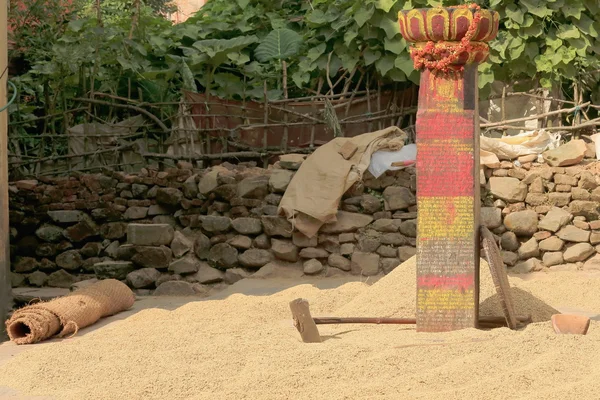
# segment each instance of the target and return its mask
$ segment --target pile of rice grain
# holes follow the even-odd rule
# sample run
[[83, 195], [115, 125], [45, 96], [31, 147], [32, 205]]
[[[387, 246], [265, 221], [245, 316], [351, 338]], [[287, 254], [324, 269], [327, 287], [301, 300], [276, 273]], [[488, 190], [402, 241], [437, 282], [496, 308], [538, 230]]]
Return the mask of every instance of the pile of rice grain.
[[[388, 275], [376, 283], [368, 290], [359, 295], [336, 312], [343, 316], [353, 316], [364, 317], [368, 316], [387, 317], [414, 317], [416, 306], [416, 258], [413, 257], [396, 268]], [[549, 321], [552, 314], [559, 313], [555, 309], [534, 296], [525, 289], [514, 287], [514, 283], [519, 279], [513, 279], [511, 283], [511, 289], [516, 315], [531, 315], [534, 322]], [[503, 314], [499, 299], [490, 272], [488, 263], [481, 258], [480, 263], [480, 316], [502, 316]]]
[[[456, 399], [574, 399], [594, 397], [600, 390], [600, 365], [595, 358], [600, 349], [600, 324], [593, 320], [588, 336], [555, 335], [548, 321], [532, 324], [519, 332], [504, 328], [487, 331], [468, 329], [448, 333], [430, 334], [417, 333], [412, 326], [332, 325], [318, 327], [325, 342], [311, 345], [302, 343], [290, 319], [288, 302], [298, 297], [308, 298], [314, 315], [335, 315], [337, 310], [345, 315], [387, 315], [410, 316], [414, 314], [415, 274], [413, 258], [373, 285], [351, 283], [332, 290], [320, 290], [310, 285], [300, 285], [269, 296], [232, 295], [225, 299], [192, 302], [174, 311], [150, 309], [83, 336], [57, 343], [37, 345], [15, 357], [0, 367], [0, 388], [6, 386], [28, 395], [49, 396], [56, 399], [259, 399]], [[518, 312], [531, 311], [538, 320], [544, 320], [554, 311], [547, 303], [600, 312], [600, 296], [589, 296], [600, 291], [600, 278], [562, 271], [537, 280], [511, 279], [511, 283], [527, 295], [517, 301]], [[497, 316], [493, 285], [486, 273], [487, 265], [482, 263], [482, 308]], [[537, 298], [533, 305], [527, 302]]]

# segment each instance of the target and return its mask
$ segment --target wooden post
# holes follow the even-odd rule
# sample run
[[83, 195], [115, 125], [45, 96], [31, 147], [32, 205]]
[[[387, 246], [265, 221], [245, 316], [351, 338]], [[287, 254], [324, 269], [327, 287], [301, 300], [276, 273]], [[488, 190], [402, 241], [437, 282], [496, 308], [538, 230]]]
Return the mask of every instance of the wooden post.
[[[0, 327], [0, 339], [6, 337], [4, 321], [6, 320], [7, 312], [11, 304], [10, 270], [9, 247], [9, 214], [8, 191], [8, 134], [7, 130], [8, 114], [8, 110], [0, 112]], [[7, 38], [7, 16], [8, 6], [6, 1], [2, 1], [0, 7], [0, 73], [2, 77], [0, 80], [0, 107], [5, 107], [7, 100], [8, 61], [7, 50], [8, 43]]]
[[[434, 8], [404, 11], [399, 14], [400, 30], [405, 39], [414, 44], [411, 53], [421, 73], [416, 127], [417, 157], [417, 308], [416, 313], [417, 331], [432, 332], [450, 331], [477, 326], [479, 298], [479, 214], [480, 210], [479, 163], [479, 132], [477, 64], [486, 58], [489, 50], [485, 41], [493, 39], [497, 33], [498, 13], [470, 8], [458, 7], [454, 8]], [[462, 39], [472, 24], [477, 25], [469, 47], [463, 47]], [[481, 19], [478, 23], [474, 16], [478, 13]]]
[[293, 317], [294, 325], [299, 332], [304, 343], [318, 343], [322, 342], [317, 326], [311, 315], [308, 301], [304, 299], [296, 299], [290, 302], [290, 308]]

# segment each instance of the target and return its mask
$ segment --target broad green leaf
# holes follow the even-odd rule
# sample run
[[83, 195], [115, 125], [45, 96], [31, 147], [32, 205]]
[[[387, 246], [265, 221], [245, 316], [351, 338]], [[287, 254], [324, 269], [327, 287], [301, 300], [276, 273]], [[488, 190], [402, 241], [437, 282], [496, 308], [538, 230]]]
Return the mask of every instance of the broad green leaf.
[[576, 57], [576, 49], [572, 48], [568, 48], [563, 46], [557, 52], [561, 57], [563, 63], [568, 64], [572, 62]]
[[598, 36], [598, 33], [594, 26], [594, 21], [585, 14], [581, 14], [581, 17], [575, 21], [574, 20], [574, 25], [578, 27], [580, 31], [588, 35], [590, 35], [594, 37]]
[[347, 16], [348, 17], [342, 17], [336, 20], [331, 23], [331, 28], [332, 28], [337, 31], [341, 31], [346, 30], [348, 26], [352, 24], [353, 26], [354, 22], [351, 17]]
[[190, 69], [186, 62], [182, 60], [180, 67], [180, 73], [182, 77], [183, 85], [183, 89], [194, 92], [198, 92], [193, 74]]
[[355, 40], [358, 35], [358, 33], [356, 29], [350, 29], [346, 31], [344, 35], [344, 43], [348, 46]]
[[322, 43], [317, 46], [310, 48], [307, 54], [307, 58], [311, 61], [313, 62], [317, 60], [324, 53], [326, 49], [326, 43]]
[[524, 54], [531, 60], [533, 60], [538, 56], [539, 52], [539, 47], [536, 43], [532, 42], [528, 42], [525, 47]]
[[560, 25], [558, 31], [557, 36], [562, 39], [575, 39], [580, 37], [580, 32], [576, 26], [570, 25], [571, 26]]
[[543, 88], [550, 89], [553, 87], [553, 81], [550, 79], [546, 77], [540, 79], [540, 83]]
[[228, 59], [232, 61], [234, 64], [238, 65], [242, 65], [247, 63], [250, 61], [250, 57], [246, 54], [242, 52], [238, 52], [236, 53], [230, 53], [227, 55]]
[[323, 24], [328, 24], [336, 20], [337, 16], [333, 13], [328, 12], [326, 13], [318, 9], [317, 9], [313, 11], [308, 15], [308, 21], [314, 24], [320, 25]]
[[585, 57], [585, 49], [589, 47], [590, 45], [590, 41], [586, 38], [588, 37], [583, 36], [583, 37], [575, 39], [570, 39], [566, 40], [566, 41], [571, 47], [579, 50], [583, 49], [584, 50], [583, 54]]
[[398, 56], [395, 61], [395, 67], [399, 69], [403, 72], [408, 76], [414, 71], [414, 65], [413, 61], [408, 53], [403, 53]]
[[403, 82], [407, 81], [407, 78], [405, 74], [400, 70], [396, 68], [394, 68], [388, 72], [388, 76], [392, 81], [397, 82]]
[[377, 60], [375, 64], [378, 71], [381, 75], [381, 76], [385, 76], [395, 65], [395, 58], [392, 54], [387, 54], [382, 57], [378, 60]]
[[506, 7], [505, 11], [507, 16], [518, 24], [520, 25], [523, 24], [524, 20], [524, 13], [518, 5], [514, 4], [510, 4]]
[[542, 25], [539, 22], [533, 25], [522, 29], [522, 32], [523, 36], [538, 37], [544, 33]]
[[524, 21], [521, 25], [522, 28], [527, 28], [532, 26], [535, 20], [534, 19], [530, 14], [525, 14], [524, 17]]
[[537, 16], [543, 18], [552, 15], [552, 11], [546, 7], [547, 2], [544, 0], [520, 0], [520, 3], [526, 7], [529, 13]]
[[509, 55], [512, 60], [518, 59], [521, 55], [525, 49], [526, 44], [524, 43], [526, 42], [521, 42], [520, 44], [516, 46], [509, 49]]
[[347, 70], [353, 70], [358, 63], [359, 61], [358, 57], [351, 53], [345, 52], [343, 53], [337, 53], [340, 58], [342, 63], [342, 67]]
[[581, 16], [581, 12], [585, 11], [585, 7], [580, 3], [576, 1], [571, 0], [566, 3], [562, 8], [561, 6], [561, 11], [563, 12], [566, 17], [574, 17], [577, 21]]
[[83, 27], [87, 21], [86, 19], [76, 19], [71, 21], [70, 21], [68, 25], [70, 29], [74, 32], [79, 32]]
[[209, 39], [197, 41], [193, 44], [193, 47], [201, 52], [205, 53], [209, 58], [209, 63], [214, 66], [220, 65], [227, 61], [227, 54], [234, 52], [238, 52], [244, 48], [257, 42], [257, 37], [253, 35], [251, 36], [239, 36], [232, 39]]
[[494, 74], [492, 70], [491, 69], [491, 64], [487, 63], [483, 63], [478, 67], [479, 73], [478, 87], [481, 89], [482, 88], [489, 84], [493, 83], [494, 81]]
[[536, 67], [539, 72], [552, 72], [555, 64], [545, 55], [541, 55], [537, 57], [536, 57], [535, 61]]
[[403, 39], [399, 37], [398, 38], [390, 39], [386, 37], [384, 40], [384, 49], [395, 54], [400, 54], [406, 50], [406, 45]]
[[294, 56], [298, 53], [302, 40], [301, 35], [290, 29], [278, 29], [269, 33], [261, 42], [255, 50], [254, 54], [259, 62], [267, 62], [274, 59], [281, 60]]
[[374, 51], [370, 49], [366, 49], [363, 56], [364, 56], [365, 64], [367, 66], [372, 64], [376, 61], [381, 57], [381, 52], [379, 51]]
[[495, 8], [500, 4], [501, 4], [503, 0], [490, 0], [490, 6], [493, 10]]
[[420, 71], [414, 70], [408, 76], [408, 80], [412, 82], [417, 85], [421, 84], [420, 83]]
[[255, 75], [259, 75], [261, 74], [263, 69], [261, 65], [258, 62], [254, 61], [250, 62], [250, 63], [243, 65], [242, 69], [245, 74]]
[[555, 38], [557, 39], [552, 39], [548, 38], [547, 40], [546, 38], [546, 43], [550, 49], [556, 50], [562, 46], [563, 42], [561, 39]]
[[233, 74], [229, 73], [219, 73], [214, 75], [214, 80], [215, 84], [219, 86], [220, 91], [226, 95], [231, 97], [242, 94], [244, 92], [243, 81], [237, 76]]
[[378, 25], [378, 26], [386, 32], [386, 37], [391, 39], [400, 33], [399, 26], [398, 22], [393, 20], [392, 20], [386, 16], [383, 16], [380, 21]]
[[298, 71], [292, 74], [292, 80], [297, 87], [301, 89], [305, 87], [308, 82], [309, 84], [310, 78], [310, 74], [305, 72]]
[[374, 8], [371, 4], [367, 6], [363, 5], [354, 15], [354, 19], [359, 27], [361, 27], [372, 17], [374, 12]]
[[342, 66], [342, 61], [337, 55], [333, 54], [329, 62], [329, 73], [330, 77], [332, 77], [336, 76]]
[[250, 1], [251, 0], [236, 0], [238, 5], [243, 9], [245, 9], [248, 5]]
[[397, 1], [393, 0], [377, 0], [375, 4], [375, 5], [377, 8], [382, 10], [387, 13], [388, 12], [389, 12], [395, 3]]
[[600, 12], [600, 3], [596, 0], [584, 0], [584, 4], [586, 8], [590, 11], [592, 15], [598, 15]]

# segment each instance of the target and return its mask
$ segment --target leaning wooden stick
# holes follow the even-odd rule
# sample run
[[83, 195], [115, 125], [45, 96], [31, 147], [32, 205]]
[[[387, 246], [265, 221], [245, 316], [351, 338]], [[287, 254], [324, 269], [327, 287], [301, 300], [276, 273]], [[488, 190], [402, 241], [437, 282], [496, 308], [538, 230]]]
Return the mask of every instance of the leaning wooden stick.
[[[383, 324], [412, 325], [416, 324], [416, 318], [383, 318], [361, 317], [312, 317], [310, 312], [308, 300], [303, 299], [294, 299], [290, 304], [294, 325], [299, 332], [304, 343], [318, 343], [322, 342], [317, 326], [321, 324]], [[506, 326], [506, 321], [504, 317], [479, 317], [478, 322], [479, 328], [492, 328]], [[532, 318], [529, 314], [528, 316], [517, 316], [516, 320], [520, 323], [524, 324], [532, 322]]]

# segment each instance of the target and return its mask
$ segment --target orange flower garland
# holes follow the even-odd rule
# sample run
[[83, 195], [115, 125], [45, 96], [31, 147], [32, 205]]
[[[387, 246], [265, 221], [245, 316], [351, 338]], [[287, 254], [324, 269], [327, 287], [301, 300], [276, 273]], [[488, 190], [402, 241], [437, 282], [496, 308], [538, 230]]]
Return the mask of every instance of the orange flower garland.
[[420, 70], [424, 68], [437, 70], [446, 73], [457, 69], [461, 71], [465, 68], [462, 66], [455, 68], [450, 67], [459, 57], [461, 53], [473, 51], [476, 46], [471, 45], [471, 40], [475, 34], [481, 20], [480, 6], [476, 4], [456, 6], [447, 8], [472, 8], [475, 12], [472, 21], [465, 35], [458, 45], [450, 45], [446, 42], [437, 43], [430, 41], [422, 48], [411, 48], [411, 54], [413, 58], [415, 69]]

